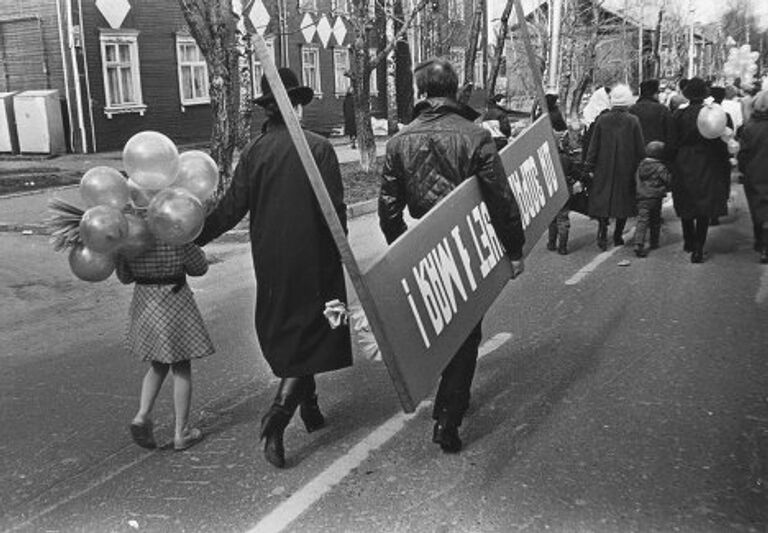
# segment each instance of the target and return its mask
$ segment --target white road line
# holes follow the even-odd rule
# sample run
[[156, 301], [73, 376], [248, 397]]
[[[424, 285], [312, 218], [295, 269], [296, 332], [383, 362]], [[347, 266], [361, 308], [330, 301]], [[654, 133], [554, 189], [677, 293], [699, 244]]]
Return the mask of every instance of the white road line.
[[755, 298], [755, 302], [758, 304], [763, 304], [768, 298], [768, 268], [764, 268], [763, 273], [760, 280], [760, 284], [757, 292]]
[[[592, 272], [601, 264], [607, 260], [613, 255], [623, 248], [621, 246], [614, 246], [614, 247], [597, 255], [593, 260], [582, 268], [575, 274], [572, 277], [565, 281], [565, 285], [574, 285], [580, 282], [588, 275]], [[628, 242], [634, 237], [635, 229], [634, 227], [624, 235], [624, 240]]]
[[[399, 432], [409, 420], [417, 416], [432, 403], [423, 401], [412, 414], [397, 413], [349, 450], [346, 454], [335, 461], [327, 468], [259, 521], [248, 533], [278, 533], [284, 529], [341, 481], [354, 469], [358, 467], [374, 451], [382, 446]], [[479, 358], [492, 352], [501, 346], [511, 338], [510, 333], [499, 333], [484, 343], [479, 349]]]

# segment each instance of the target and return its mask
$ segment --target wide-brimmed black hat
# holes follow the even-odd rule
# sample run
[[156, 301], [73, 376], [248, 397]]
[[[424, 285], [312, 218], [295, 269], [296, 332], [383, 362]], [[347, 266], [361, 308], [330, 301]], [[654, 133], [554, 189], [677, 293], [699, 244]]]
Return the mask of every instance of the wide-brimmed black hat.
[[[307, 105], [314, 98], [314, 92], [312, 88], [305, 86], [301, 86], [295, 73], [290, 68], [279, 68], [278, 73], [281, 80], [292, 103], [295, 104]], [[257, 105], [264, 106], [274, 101], [274, 95], [265, 74], [261, 79], [261, 84], [262, 96], [253, 100]]]
[[683, 95], [689, 100], [702, 100], [709, 96], [709, 89], [706, 83], [703, 79], [696, 77], [690, 79], [683, 89]]

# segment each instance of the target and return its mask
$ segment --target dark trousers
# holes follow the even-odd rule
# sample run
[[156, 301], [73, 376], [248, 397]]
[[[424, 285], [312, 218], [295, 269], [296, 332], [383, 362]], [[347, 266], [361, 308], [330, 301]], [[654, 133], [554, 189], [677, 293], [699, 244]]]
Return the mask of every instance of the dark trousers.
[[650, 244], [653, 246], [658, 246], [660, 232], [661, 220], [662, 198], [651, 198], [649, 199], [639, 199], [637, 203], [638, 211], [634, 241], [635, 245], [644, 245], [647, 231], [650, 228]]
[[478, 352], [482, 334], [481, 329], [481, 323], [478, 323], [461, 346], [442, 373], [441, 379], [434, 404], [433, 417], [436, 421], [441, 418], [460, 426], [463, 417], [469, 406], [470, 391], [476, 367]]
[[685, 218], [681, 219], [683, 234], [685, 248], [691, 251], [701, 251], [705, 244], [710, 223], [710, 217], [698, 217], [694, 218]]

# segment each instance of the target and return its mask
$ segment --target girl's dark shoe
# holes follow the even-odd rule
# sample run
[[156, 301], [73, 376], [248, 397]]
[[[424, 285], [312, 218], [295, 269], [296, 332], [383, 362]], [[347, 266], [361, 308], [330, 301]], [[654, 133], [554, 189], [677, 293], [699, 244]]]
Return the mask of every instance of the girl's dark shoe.
[[622, 246], [626, 243], [625, 242], [622, 236], [614, 236], [613, 241], [615, 246]]
[[645, 249], [643, 245], [636, 245], [635, 248], [635, 255], [640, 258], [644, 258], [648, 256], [648, 251]]
[[761, 252], [760, 259], [760, 263], [763, 264], [768, 264], [768, 248], [763, 248]]
[[153, 433], [153, 424], [151, 420], [148, 420], [143, 423], [131, 423], [129, 428], [133, 441], [140, 446], [147, 449], [155, 449], [157, 446]]
[[305, 426], [306, 430], [310, 433], [325, 427], [326, 423], [325, 419], [319, 408], [317, 400], [317, 395], [313, 394], [312, 396], [305, 400], [300, 405], [300, 416]]
[[702, 250], [696, 250], [691, 253], [691, 263], [696, 263], [694, 264], [703, 263], [704, 259]]
[[547, 250], [551, 251], [555, 251], [557, 248], [556, 241], [552, 240], [548, 240], [547, 245]]

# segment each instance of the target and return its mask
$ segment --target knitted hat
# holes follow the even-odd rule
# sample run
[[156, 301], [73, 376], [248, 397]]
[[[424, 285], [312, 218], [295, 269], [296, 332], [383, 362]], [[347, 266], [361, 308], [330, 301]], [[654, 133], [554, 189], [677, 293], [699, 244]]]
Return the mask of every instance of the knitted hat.
[[703, 79], [696, 77], [690, 79], [683, 90], [683, 95], [689, 100], [702, 100], [709, 96], [709, 89], [706, 83]]
[[629, 107], [635, 103], [635, 99], [630, 88], [626, 85], [620, 84], [613, 87], [609, 95], [611, 107]]

